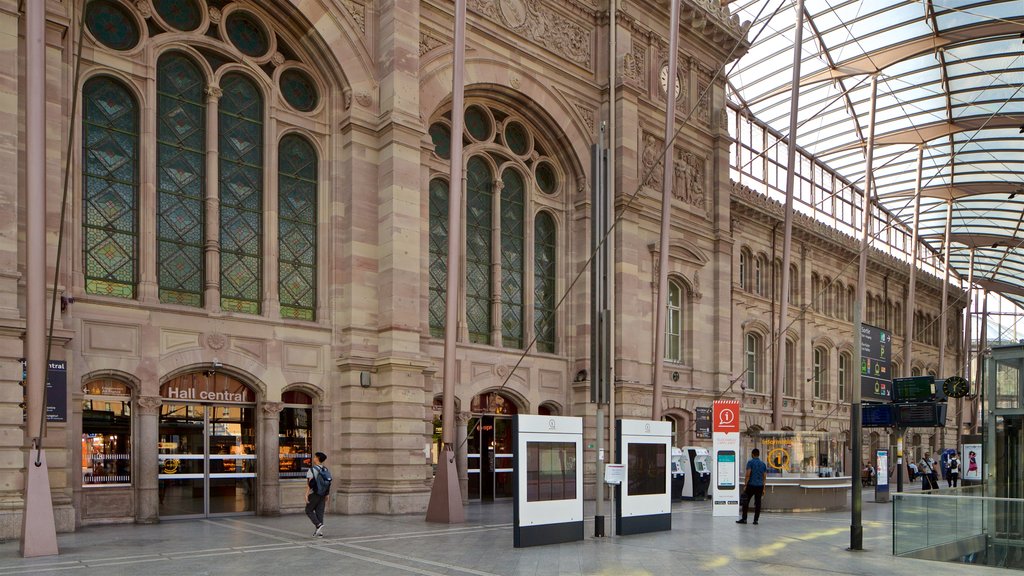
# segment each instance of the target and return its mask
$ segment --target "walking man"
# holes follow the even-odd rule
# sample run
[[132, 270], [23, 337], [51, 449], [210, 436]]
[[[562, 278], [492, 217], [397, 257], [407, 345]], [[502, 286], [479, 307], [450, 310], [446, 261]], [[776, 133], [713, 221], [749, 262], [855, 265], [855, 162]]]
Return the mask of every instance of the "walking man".
[[753, 524], [757, 526], [761, 510], [762, 498], [765, 488], [765, 481], [767, 469], [766, 464], [759, 459], [760, 451], [756, 448], [751, 451], [751, 458], [746, 465], [745, 486], [742, 500], [742, 517], [735, 522], [742, 525], [747, 523], [748, 510], [751, 498], [754, 498], [755, 504]]
[[957, 452], [953, 452], [948, 459], [948, 475], [947, 479], [948, 487], [958, 487], [960, 469], [959, 471], [960, 463]]
[[[306, 504], [305, 512], [315, 527], [314, 537], [323, 537], [324, 519], [324, 513], [326, 504], [329, 499], [330, 472], [323, 465], [327, 458], [326, 454], [317, 451], [313, 457], [313, 465], [306, 473], [307, 485], [305, 497]], [[327, 480], [328, 489], [326, 494], [321, 494], [318, 488], [318, 477], [324, 475]]]

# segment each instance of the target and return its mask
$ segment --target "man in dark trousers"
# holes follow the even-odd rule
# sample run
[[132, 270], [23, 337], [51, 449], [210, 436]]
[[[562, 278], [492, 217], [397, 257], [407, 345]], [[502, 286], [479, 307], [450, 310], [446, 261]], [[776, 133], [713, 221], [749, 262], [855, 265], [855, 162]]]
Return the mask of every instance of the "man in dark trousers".
[[745, 486], [742, 501], [742, 517], [735, 522], [742, 525], [747, 523], [748, 510], [751, 498], [755, 499], [755, 506], [753, 524], [757, 526], [761, 510], [762, 496], [765, 489], [765, 483], [767, 468], [766, 464], [759, 459], [760, 452], [756, 448], [751, 451], [751, 458], [746, 465]]
[[317, 493], [316, 475], [320, 473], [323, 464], [327, 458], [326, 454], [320, 452], [316, 452], [313, 457], [312, 466], [307, 472], [306, 476], [307, 482], [307, 487], [305, 497], [306, 504], [305, 512], [315, 527], [314, 537], [323, 537], [324, 519], [324, 513], [326, 504], [329, 498], [329, 494], [322, 496]]

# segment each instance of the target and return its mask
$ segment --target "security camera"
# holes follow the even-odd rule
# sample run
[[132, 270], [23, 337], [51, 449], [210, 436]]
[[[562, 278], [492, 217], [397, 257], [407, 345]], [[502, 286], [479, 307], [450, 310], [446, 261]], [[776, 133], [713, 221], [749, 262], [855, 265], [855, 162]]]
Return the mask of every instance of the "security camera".
[[212, 365], [214, 369], [218, 369], [222, 367], [222, 363], [217, 360], [212, 361]]

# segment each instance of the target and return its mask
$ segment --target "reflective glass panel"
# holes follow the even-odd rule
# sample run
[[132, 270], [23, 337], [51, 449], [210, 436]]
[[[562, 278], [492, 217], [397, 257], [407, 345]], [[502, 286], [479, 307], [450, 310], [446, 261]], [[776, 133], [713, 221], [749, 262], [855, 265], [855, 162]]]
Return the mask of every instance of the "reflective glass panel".
[[448, 183], [442, 180], [436, 179], [431, 181], [429, 191], [429, 252], [430, 256], [429, 267], [429, 317], [431, 336], [438, 338], [443, 337], [446, 324], [447, 270], [448, 240]]
[[279, 205], [279, 294], [282, 317], [309, 320], [315, 320], [316, 294], [317, 233], [318, 203], [317, 198], [318, 174], [316, 150], [304, 137], [290, 134], [281, 139], [279, 153], [278, 187]]

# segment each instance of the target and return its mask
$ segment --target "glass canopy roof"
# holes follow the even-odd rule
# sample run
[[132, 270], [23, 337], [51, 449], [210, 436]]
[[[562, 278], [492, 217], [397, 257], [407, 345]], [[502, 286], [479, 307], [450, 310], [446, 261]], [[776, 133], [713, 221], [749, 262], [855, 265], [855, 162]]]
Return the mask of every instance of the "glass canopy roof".
[[[871, 74], [877, 74], [873, 188], [882, 207], [910, 227], [913, 222], [919, 146], [922, 150], [920, 236], [934, 251], [942, 253], [948, 204], [952, 202], [950, 267], [966, 280], [974, 248], [974, 284], [1001, 293], [1024, 307], [1024, 0], [805, 0], [796, 143], [863, 190], [871, 99]], [[729, 9], [749, 26], [746, 36], [753, 46], [728, 73], [728, 97], [743, 110], [788, 137], [797, 0], [730, 0]]]

